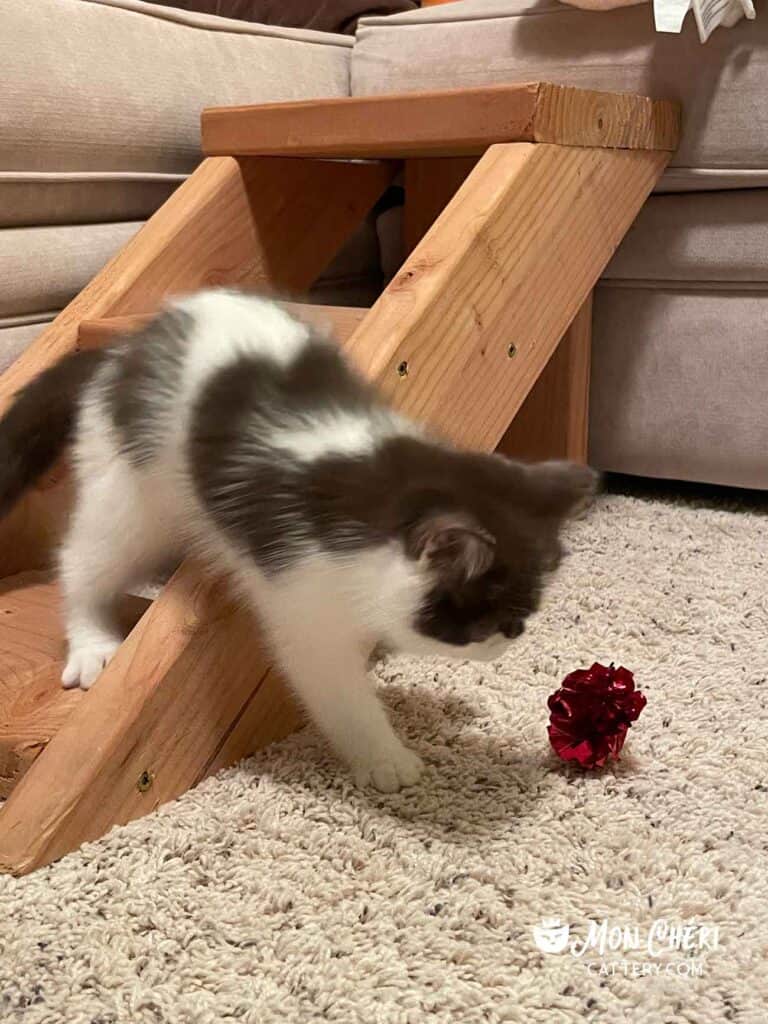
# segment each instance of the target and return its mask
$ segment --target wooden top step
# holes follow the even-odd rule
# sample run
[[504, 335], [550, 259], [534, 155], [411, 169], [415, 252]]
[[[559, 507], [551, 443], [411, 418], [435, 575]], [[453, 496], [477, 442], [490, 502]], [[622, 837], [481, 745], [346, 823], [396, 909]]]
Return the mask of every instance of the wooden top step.
[[394, 158], [480, 154], [491, 144], [510, 142], [554, 143], [567, 146], [675, 151], [681, 129], [679, 104], [634, 95], [599, 92], [540, 82], [533, 82], [475, 88], [206, 109], [202, 115], [202, 144], [206, 155], [232, 155], [293, 156], [320, 158]]

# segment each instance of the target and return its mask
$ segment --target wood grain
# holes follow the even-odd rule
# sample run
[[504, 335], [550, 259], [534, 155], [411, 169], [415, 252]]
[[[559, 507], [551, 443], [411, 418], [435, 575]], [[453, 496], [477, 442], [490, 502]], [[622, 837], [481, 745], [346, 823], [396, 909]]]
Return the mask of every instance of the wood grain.
[[590, 293], [520, 408], [498, 446], [498, 450], [510, 456], [527, 461], [565, 458], [584, 463], [588, 460], [588, 434], [592, 307], [592, 293]]
[[421, 240], [458, 190], [477, 163], [477, 157], [411, 158], [405, 161], [404, 176], [405, 199], [403, 229], [403, 235], [406, 253], [410, 253]]
[[631, 94], [609, 93], [578, 89], [549, 83], [540, 83], [533, 120], [533, 141], [572, 146], [675, 151], [679, 140], [681, 119], [679, 104], [668, 101], [657, 101]]
[[[499, 451], [527, 462], [551, 458], [568, 458], [582, 462], [587, 462], [587, 446], [591, 336], [591, 298], [591, 294], [564, 335], [509, 426], [498, 447]], [[475, 166], [476, 158], [423, 158], [405, 161], [405, 178], [404, 240], [409, 253], [418, 244]]]
[[676, 149], [680, 125], [679, 107], [672, 102], [631, 95], [598, 92], [540, 82], [532, 82], [459, 89], [206, 109], [202, 115], [203, 150], [210, 155], [238, 154], [344, 158], [446, 156], [481, 153], [491, 144], [514, 141], [549, 142], [572, 146], [672, 150]]
[[200, 777], [208, 776], [281, 739], [305, 724], [305, 716], [279, 671], [272, 665], [261, 680], [258, 688], [243, 706], [214, 754], [205, 764]]
[[349, 342], [349, 352], [365, 375], [380, 382], [381, 391], [403, 411], [440, 429], [458, 444], [484, 449], [496, 446], [669, 159], [662, 153], [581, 149], [543, 145], [513, 144], [491, 147], [385, 291]]
[[27, 570], [37, 570], [50, 566], [54, 551], [61, 537], [63, 527], [71, 507], [72, 495], [72, 485], [66, 462], [62, 462], [36, 486], [29, 490], [0, 522], [0, 578]]
[[[359, 307], [325, 306], [313, 304], [285, 302], [281, 303], [292, 315], [314, 326], [331, 329], [337, 339], [344, 340], [351, 335], [367, 314], [367, 308]], [[121, 336], [129, 335], [145, 326], [152, 318], [152, 314], [142, 315], [138, 315], [107, 318], [100, 320], [88, 320], [81, 322], [79, 329], [79, 347], [84, 349], [101, 348], [111, 343]]]
[[[388, 163], [359, 164], [272, 159], [266, 160], [224, 157], [205, 160], [114, 259], [86, 287], [0, 378], [0, 415], [17, 391], [44, 369], [77, 346], [80, 321], [154, 311], [165, 296], [211, 285], [234, 284], [283, 292], [304, 292], [324, 269], [391, 180], [396, 168]], [[0, 577], [47, 564], [69, 504], [64, 473], [27, 493], [0, 526]]]
[[[22, 773], [39, 753], [45, 743], [59, 728], [83, 694], [64, 691], [54, 678], [63, 653], [62, 631], [59, 612], [59, 595], [48, 574], [26, 573], [0, 581], [0, 661], [2, 668], [0, 679], [0, 797], [7, 797]], [[39, 729], [32, 724], [36, 718], [40, 724]]]
[[[47, 573], [29, 572], [0, 581], [0, 663], [2, 667], [0, 678], [0, 798], [8, 797], [19, 780], [85, 696], [81, 691], [64, 690], [60, 683], [64, 654], [59, 588]], [[150, 603], [137, 597], [125, 597], [120, 610], [122, 623], [126, 636]]]

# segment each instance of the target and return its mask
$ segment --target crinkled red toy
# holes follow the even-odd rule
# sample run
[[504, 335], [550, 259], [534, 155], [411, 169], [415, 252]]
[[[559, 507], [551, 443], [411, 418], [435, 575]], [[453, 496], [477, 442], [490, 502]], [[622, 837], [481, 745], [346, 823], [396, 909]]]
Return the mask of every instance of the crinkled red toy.
[[556, 692], [549, 697], [550, 721], [548, 729], [551, 746], [562, 760], [575, 761], [583, 768], [602, 768], [610, 758], [616, 760], [624, 744], [629, 725], [637, 719], [647, 702], [644, 694], [635, 688], [633, 673], [623, 667], [605, 666], [595, 662], [589, 669], [580, 669], [569, 674]]

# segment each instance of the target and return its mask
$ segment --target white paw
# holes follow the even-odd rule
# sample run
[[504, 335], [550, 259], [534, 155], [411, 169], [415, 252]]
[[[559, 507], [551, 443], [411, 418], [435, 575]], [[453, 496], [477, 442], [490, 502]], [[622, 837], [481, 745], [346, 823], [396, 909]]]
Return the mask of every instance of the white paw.
[[361, 788], [372, 785], [381, 792], [392, 793], [399, 791], [402, 787], [411, 786], [417, 782], [424, 768], [424, 763], [418, 755], [401, 744], [380, 752], [367, 759], [356, 758], [351, 765], [353, 777], [356, 785]]
[[85, 690], [89, 689], [98, 677], [107, 663], [113, 656], [119, 646], [119, 640], [102, 640], [100, 641], [70, 649], [67, 662], [63, 671], [61, 679], [63, 687], [67, 689], [79, 686]]

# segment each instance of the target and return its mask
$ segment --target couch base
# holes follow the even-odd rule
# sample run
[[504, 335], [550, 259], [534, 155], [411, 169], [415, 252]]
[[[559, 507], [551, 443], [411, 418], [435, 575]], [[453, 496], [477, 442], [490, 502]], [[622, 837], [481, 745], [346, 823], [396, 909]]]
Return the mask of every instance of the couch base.
[[596, 289], [594, 305], [589, 459], [597, 468], [630, 474], [768, 490], [768, 423], [764, 384], [768, 377], [768, 288], [657, 286], [605, 282]]

